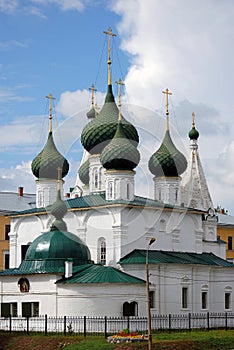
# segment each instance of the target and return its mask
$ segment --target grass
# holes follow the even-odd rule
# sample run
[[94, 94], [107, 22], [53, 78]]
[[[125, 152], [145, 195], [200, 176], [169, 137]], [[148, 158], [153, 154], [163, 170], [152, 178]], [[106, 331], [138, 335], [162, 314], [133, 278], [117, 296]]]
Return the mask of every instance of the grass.
[[[148, 349], [147, 342], [141, 343], [134, 343], [112, 344], [108, 343], [104, 336], [94, 336], [88, 335], [86, 339], [83, 336], [74, 334], [65, 336], [59, 334], [55, 335], [48, 334], [47, 336], [38, 334], [31, 334], [27, 335], [22, 333], [10, 334], [7, 332], [0, 332], [0, 350], [25, 350], [59, 350], [61, 349], [68, 350], [127, 350]], [[212, 330], [210, 331], [172, 332], [173, 333], [161, 332], [153, 333], [153, 350], [163, 350], [214, 350], [227, 350], [234, 349], [234, 330]], [[7, 340], [4, 347], [4, 340]]]

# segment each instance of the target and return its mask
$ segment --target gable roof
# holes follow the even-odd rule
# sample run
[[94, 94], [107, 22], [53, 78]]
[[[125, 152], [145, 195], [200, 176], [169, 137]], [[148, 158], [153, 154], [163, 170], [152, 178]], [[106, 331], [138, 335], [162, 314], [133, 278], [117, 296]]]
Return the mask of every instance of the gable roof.
[[[185, 264], [212, 265], [213, 266], [230, 266], [234, 267], [233, 264], [217, 256], [212, 253], [206, 253], [204, 252], [200, 254], [196, 253], [168, 251], [156, 250], [149, 250], [148, 260], [149, 264], [160, 264], [164, 263]], [[120, 259], [119, 263], [122, 265], [131, 264], [146, 264], [146, 250], [135, 249], [130, 253]]]
[[146, 282], [139, 278], [130, 275], [120, 270], [113, 267], [107, 266], [100, 264], [88, 264], [80, 266], [80, 270], [78, 270], [74, 273], [72, 277], [68, 278], [64, 278], [56, 282], [58, 284], [69, 284], [80, 283], [85, 284], [94, 283], [98, 284], [103, 283], [118, 283], [123, 284], [121, 283], [141, 284]]

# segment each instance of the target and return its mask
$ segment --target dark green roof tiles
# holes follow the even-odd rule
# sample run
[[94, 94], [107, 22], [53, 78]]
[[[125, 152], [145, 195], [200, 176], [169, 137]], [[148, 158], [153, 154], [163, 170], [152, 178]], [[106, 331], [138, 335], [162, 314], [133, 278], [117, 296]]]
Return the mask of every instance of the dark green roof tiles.
[[[81, 135], [81, 142], [83, 146], [89, 153], [94, 154], [100, 154], [104, 148], [110, 141], [114, 136], [117, 128], [118, 118], [119, 111], [116, 105], [112, 91], [112, 86], [108, 84], [108, 91], [106, 97], [105, 102], [98, 116], [94, 119], [89, 122], [84, 128]], [[123, 118], [123, 127], [125, 131], [126, 137], [134, 143], [138, 145], [139, 139], [137, 131], [133, 125]]]
[[39, 178], [56, 179], [58, 178], [58, 168], [62, 168], [62, 175], [61, 173], [62, 178], [66, 176], [69, 170], [69, 164], [67, 160], [59, 153], [54, 143], [53, 138], [52, 132], [49, 132], [47, 143], [43, 149], [34, 159], [31, 166], [32, 171], [35, 177]]
[[122, 121], [119, 121], [118, 123], [116, 132], [114, 138], [110, 142], [103, 150], [100, 157], [100, 160], [105, 169], [126, 170], [133, 170], [138, 164], [140, 160], [140, 156], [139, 152], [135, 146], [128, 140], [125, 134], [125, 131], [123, 127]]
[[151, 173], [158, 177], [162, 176], [169, 177], [176, 177], [182, 174], [186, 169], [187, 165], [187, 161], [183, 154], [177, 149], [171, 139], [169, 131], [167, 130], [164, 138], [162, 143], [160, 147], [151, 157], [148, 164]]

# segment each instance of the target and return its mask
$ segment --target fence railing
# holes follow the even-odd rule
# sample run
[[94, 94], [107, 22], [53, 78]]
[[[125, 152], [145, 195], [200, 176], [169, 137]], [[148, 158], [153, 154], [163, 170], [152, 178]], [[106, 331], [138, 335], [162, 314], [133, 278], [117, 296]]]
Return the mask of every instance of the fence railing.
[[[147, 317], [90, 317], [86, 316], [80, 317], [72, 317], [68, 316], [60, 317], [53, 317], [45, 315], [44, 316], [34, 317], [0, 317], [0, 331], [17, 332], [24, 332], [28, 333], [33, 332], [40, 332], [45, 334], [50, 333], [54, 333], [73, 334], [71, 333], [81, 334], [85, 336], [88, 334], [103, 334], [106, 338], [108, 334], [113, 334], [125, 329], [129, 329], [130, 331], [147, 332]], [[208, 313], [193, 313], [183, 314], [155, 315], [151, 316], [151, 325], [152, 331], [167, 331], [200, 329], [207, 330], [218, 328], [226, 329], [234, 328], [234, 313]]]

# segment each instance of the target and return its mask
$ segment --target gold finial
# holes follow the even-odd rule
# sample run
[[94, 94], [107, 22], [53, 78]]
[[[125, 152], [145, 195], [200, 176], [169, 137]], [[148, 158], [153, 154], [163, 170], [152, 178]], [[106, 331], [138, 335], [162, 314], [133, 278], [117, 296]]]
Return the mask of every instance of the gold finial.
[[118, 101], [119, 113], [118, 120], [121, 120], [121, 86], [124, 86], [125, 85], [120, 78], [116, 83], [118, 86]]
[[110, 67], [112, 62], [110, 57], [111, 49], [110, 41], [111, 37], [113, 37], [117, 35], [113, 33], [112, 34], [112, 30], [109, 26], [108, 31], [104, 31], [103, 33], [108, 35], [108, 85], [111, 85], [112, 81], [111, 83], [111, 69]]
[[61, 189], [60, 183], [61, 181], [62, 171], [61, 167], [58, 167], [58, 191], [62, 190]]
[[164, 91], [163, 92], [166, 96], [166, 130], [169, 130], [169, 109], [168, 111], [169, 104], [168, 99], [169, 95], [172, 95], [172, 93], [171, 91], [170, 93], [168, 88]]
[[192, 116], [192, 128], [195, 128], [195, 114], [193, 111]]
[[92, 85], [89, 89], [91, 92], [92, 90], [91, 103], [93, 109], [95, 105], [94, 100], [94, 94], [97, 90], [94, 88], [94, 84], [92, 84]]
[[49, 132], [52, 132], [52, 109], [53, 105], [52, 107], [53, 102], [51, 101], [55, 100], [55, 99], [51, 93], [45, 97], [48, 98], [50, 100], [49, 115], [50, 124], [49, 127]]

